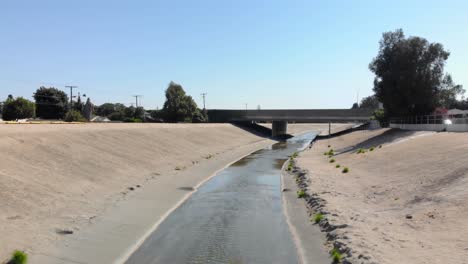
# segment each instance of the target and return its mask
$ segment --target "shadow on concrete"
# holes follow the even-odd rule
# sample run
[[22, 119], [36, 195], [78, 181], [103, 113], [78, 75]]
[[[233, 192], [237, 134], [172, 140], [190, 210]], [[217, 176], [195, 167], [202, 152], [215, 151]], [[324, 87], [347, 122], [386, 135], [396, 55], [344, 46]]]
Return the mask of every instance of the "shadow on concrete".
[[337, 155], [356, 151], [361, 148], [367, 149], [371, 147], [377, 147], [383, 144], [395, 142], [403, 138], [408, 137], [414, 135], [418, 131], [412, 131], [396, 129], [390, 129], [381, 134], [368, 139], [360, 143], [353, 146], [342, 149], [337, 149]]
[[369, 123], [365, 123], [361, 124], [358, 124], [350, 128], [345, 129], [331, 134], [329, 135], [318, 135], [316, 136], [316, 140], [319, 140], [328, 139], [344, 135], [355, 131], [368, 129], [369, 125]]
[[272, 137], [272, 129], [266, 127], [258, 124], [248, 121], [246, 122], [233, 122], [232, 124], [237, 127], [260, 137], [267, 138], [279, 141], [284, 141], [294, 136], [288, 134], [276, 137]]

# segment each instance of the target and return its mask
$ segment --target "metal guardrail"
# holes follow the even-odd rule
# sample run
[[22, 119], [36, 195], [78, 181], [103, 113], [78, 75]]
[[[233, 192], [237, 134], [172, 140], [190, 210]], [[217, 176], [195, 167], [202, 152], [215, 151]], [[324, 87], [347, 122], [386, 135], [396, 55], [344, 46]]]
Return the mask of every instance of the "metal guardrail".
[[452, 115], [445, 114], [443, 115], [432, 115], [414, 116], [395, 118], [391, 118], [390, 121], [391, 124], [446, 124], [447, 120], [449, 120], [451, 124], [468, 124], [468, 115], [464, 114], [460, 114]]

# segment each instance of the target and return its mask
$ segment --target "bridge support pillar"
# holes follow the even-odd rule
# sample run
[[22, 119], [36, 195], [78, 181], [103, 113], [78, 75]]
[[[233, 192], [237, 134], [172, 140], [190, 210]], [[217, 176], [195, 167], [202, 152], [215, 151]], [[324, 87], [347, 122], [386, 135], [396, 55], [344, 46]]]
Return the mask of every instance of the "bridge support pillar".
[[272, 136], [275, 137], [285, 135], [287, 134], [287, 121], [272, 121]]

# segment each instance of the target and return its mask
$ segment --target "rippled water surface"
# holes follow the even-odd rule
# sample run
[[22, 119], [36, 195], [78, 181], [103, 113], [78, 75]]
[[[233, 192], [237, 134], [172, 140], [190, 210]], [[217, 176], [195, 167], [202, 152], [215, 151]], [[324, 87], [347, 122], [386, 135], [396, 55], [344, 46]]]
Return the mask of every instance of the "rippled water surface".
[[238, 161], [224, 170], [207, 182], [185, 202], [173, 212], [129, 259], [127, 263], [143, 264], [152, 263], [291, 263], [297, 263], [297, 252], [291, 237], [282, 209], [280, 175], [281, 166], [287, 157], [297, 150], [306, 146], [314, 137], [316, 133], [308, 133], [301, 136], [292, 138], [285, 142], [277, 143], [270, 147], [253, 153]]

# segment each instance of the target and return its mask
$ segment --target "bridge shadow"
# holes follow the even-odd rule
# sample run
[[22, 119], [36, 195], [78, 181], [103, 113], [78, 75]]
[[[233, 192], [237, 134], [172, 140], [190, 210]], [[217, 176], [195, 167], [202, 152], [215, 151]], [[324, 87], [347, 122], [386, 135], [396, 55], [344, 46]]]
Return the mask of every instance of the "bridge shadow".
[[284, 141], [292, 137], [293, 136], [288, 134], [276, 137], [272, 137], [272, 129], [266, 127], [258, 124], [257, 123], [253, 123], [249, 121], [245, 121], [247, 122], [232, 122], [233, 125], [248, 132], [260, 137], [271, 139], [279, 141]]
[[370, 138], [360, 143], [353, 146], [347, 147], [348, 148], [337, 149], [337, 156], [345, 153], [354, 152], [361, 148], [367, 149], [371, 147], [377, 147], [383, 144], [396, 142], [406, 137], [409, 137], [418, 132], [416, 131], [412, 131], [396, 129], [389, 129], [383, 133]]

